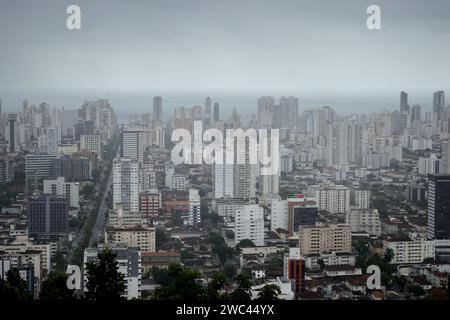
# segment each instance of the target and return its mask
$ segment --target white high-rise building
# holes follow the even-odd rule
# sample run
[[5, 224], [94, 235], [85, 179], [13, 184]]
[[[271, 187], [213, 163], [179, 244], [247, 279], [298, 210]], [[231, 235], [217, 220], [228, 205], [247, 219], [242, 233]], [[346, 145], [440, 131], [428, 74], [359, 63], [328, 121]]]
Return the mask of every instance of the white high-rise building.
[[226, 158], [226, 153], [224, 150], [223, 155], [223, 164], [214, 164], [214, 194], [216, 199], [225, 198], [232, 198], [234, 193], [233, 192], [233, 165], [225, 164]]
[[59, 177], [54, 180], [44, 180], [43, 184], [43, 188], [44, 194], [59, 195], [65, 195], [69, 201], [69, 206], [75, 208], [79, 208], [79, 182], [66, 182], [64, 177]]
[[46, 138], [47, 154], [54, 155], [58, 154], [58, 132], [57, 128], [53, 127], [48, 127], [46, 130]]
[[370, 206], [370, 190], [366, 190], [358, 189], [353, 191], [354, 201], [354, 207], [358, 209], [368, 209]]
[[251, 240], [256, 246], [264, 246], [264, 212], [263, 208], [255, 204], [245, 205], [240, 209], [236, 210], [235, 223], [235, 243], [237, 244], [241, 241], [245, 239]]
[[113, 205], [115, 210], [118, 204], [122, 204], [122, 209], [134, 212], [139, 212], [139, 172], [139, 161], [126, 158], [121, 159], [115, 159], [113, 162]]
[[278, 229], [288, 230], [288, 200], [274, 199], [272, 199], [271, 208], [271, 231], [275, 231]]
[[189, 213], [188, 224], [191, 225], [195, 225], [201, 222], [201, 201], [199, 193], [197, 189], [190, 189], [189, 194]]
[[146, 147], [146, 143], [148, 132], [142, 129], [122, 129], [122, 135], [121, 158], [128, 158], [136, 160], [143, 162], [144, 160], [144, 152]]
[[315, 196], [316, 200], [318, 204], [319, 210], [325, 210], [331, 213], [346, 213], [350, 208], [350, 189], [347, 187], [339, 185], [323, 185], [316, 189]]

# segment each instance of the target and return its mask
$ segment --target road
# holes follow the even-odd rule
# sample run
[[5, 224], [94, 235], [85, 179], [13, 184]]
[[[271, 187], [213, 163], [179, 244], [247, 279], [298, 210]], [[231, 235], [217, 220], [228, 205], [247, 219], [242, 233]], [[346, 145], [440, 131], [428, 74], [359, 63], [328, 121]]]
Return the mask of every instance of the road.
[[[89, 241], [89, 247], [91, 247], [96, 243], [97, 243], [101, 240], [106, 228], [107, 218], [107, 213], [109, 209], [106, 199], [110, 190], [112, 189], [113, 177], [113, 170], [111, 165], [111, 169], [109, 173], [108, 181], [106, 185], [103, 193], [102, 200], [94, 227], [92, 231], [91, 237]], [[118, 150], [116, 156], [117, 156], [119, 152]]]

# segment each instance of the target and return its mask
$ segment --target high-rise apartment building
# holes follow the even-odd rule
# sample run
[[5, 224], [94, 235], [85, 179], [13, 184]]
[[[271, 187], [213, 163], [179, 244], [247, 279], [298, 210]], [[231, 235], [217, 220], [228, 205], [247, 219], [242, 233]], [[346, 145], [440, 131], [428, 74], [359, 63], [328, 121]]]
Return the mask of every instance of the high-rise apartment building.
[[190, 189], [189, 192], [189, 211], [188, 224], [191, 225], [195, 225], [200, 223], [201, 221], [201, 201], [199, 193], [197, 189]]
[[139, 212], [139, 161], [127, 158], [113, 160], [113, 205], [114, 209], [121, 203], [123, 210], [128, 210], [132, 212]]
[[235, 219], [235, 243], [237, 244], [241, 241], [245, 239], [251, 240], [256, 246], [264, 246], [264, 213], [263, 208], [258, 205], [254, 204], [249, 205], [245, 205], [241, 208], [236, 210]]
[[162, 97], [158, 96], [155, 96], [153, 99], [153, 120], [156, 121], [162, 121]]
[[134, 129], [128, 128], [130, 129], [123, 129], [122, 134], [121, 157], [123, 158], [127, 158], [135, 160], [142, 162], [144, 161], [144, 152], [146, 147], [147, 141], [146, 136], [148, 136], [148, 132], [142, 129]]
[[429, 239], [450, 239], [450, 175], [429, 175], [428, 180], [428, 216], [427, 235]]

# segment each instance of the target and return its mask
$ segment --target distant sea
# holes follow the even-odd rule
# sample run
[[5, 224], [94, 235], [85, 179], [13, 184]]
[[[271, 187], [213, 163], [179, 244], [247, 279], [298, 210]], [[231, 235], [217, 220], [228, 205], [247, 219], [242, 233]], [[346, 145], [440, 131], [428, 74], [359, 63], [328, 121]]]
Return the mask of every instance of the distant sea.
[[[47, 102], [53, 107], [63, 107], [67, 109], [78, 109], [85, 100], [108, 99], [116, 112], [119, 122], [126, 122], [133, 114], [152, 113], [152, 102], [153, 96], [158, 95], [163, 97], [163, 118], [167, 120], [172, 116], [174, 107], [183, 106], [204, 105], [204, 101], [207, 96], [211, 97], [213, 102], [218, 102], [220, 107], [220, 118], [227, 118], [235, 107], [241, 116], [247, 116], [257, 112], [257, 100], [260, 96], [271, 95], [278, 101], [279, 97], [291, 95], [299, 98], [299, 113], [307, 108], [327, 106], [333, 107], [339, 115], [379, 112], [385, 110], [399, 110], [400, 91], [389, 93], [348, 93], [310, 92], [203, 92], [199, 93], [167, 92], [119, 92], [110, 91], [61, 91], [51, 90], [37, 91], [33, 90], [11, 91], [0, 89], [0, 96], [3, 112], [17, 112], [21, 107], [23, 100], [28, 100], [30, 104], [38, 104], [42, 102]], [[432, 92], [420, 93], [409, 93], [409, 105], [419, 104], [422, 106], [422, 113], [431, 111], [432, 99]]]

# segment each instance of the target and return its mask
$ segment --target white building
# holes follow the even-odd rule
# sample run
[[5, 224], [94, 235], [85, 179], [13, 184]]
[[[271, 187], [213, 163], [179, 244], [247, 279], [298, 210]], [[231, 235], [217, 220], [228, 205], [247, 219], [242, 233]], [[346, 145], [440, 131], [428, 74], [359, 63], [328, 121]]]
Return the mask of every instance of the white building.
[[435, 248], [434, 241], [423, 238], [412, 239], [408, 238], [392, 238], [383, 241], [383, 247], [385, 251], [388, 249], [392, 249], [394, 255], [391, 264], [398, 264], [422, 263], [424, 259], [429, 258], [435, 258]]
[[370, 206], [370, 196], [371, 194], [369, 190], [364, 190], [358, 189], [353, 191], [353, 201], [354, 199], [353, 207], [359, 209], [368, 209]]
[[353, 232], [365, 232], [371, 235], [376, 236], [381, 236], [381, 222], [378, 210], [376, 209], [352, 209], [346, 213], [346, 224], [350, 224]]
[[350, 189], [347, 187], [339, 185], [323, 185], [316, 189], [315, 194], [315, 198], [318, 204], [319, 210], [325, 210], [331, 213], [345, 213], [349, 211], [350, 205]]
[[189, 190], [189, 213], [188, 224], [191, 225], [195, 225], [201, 222], [201, 201], [200, 196], [198, 190], [194, 189], [190, 189], [192, 190]]
[[175, 173], [175, 169], [173, 165], [167, 165], [165, 169], [165, 186], [170, 189], [175, 190], [184, 191], [186, 186], [186, 178], [183, 174]]
[[420, 175], [436, 174], [443, 173], [444, 173], [444, 161], [440, 159], [437, 158], [436, 155], [431, 155], [430, 158], [419, 158], [418, 167], [418, 171]]
[[325, 266], [348, 265], [354, 266], [356, 261], [356, 256], [350, 253], [340, 253], [332, 252], [330, 253], [313, 254], [304, 256], [305, 262], [305, 267], [312, 270], [315, 270], [320, 268], [319, 260], [322, 260]]
[[54, 180], [44, 180], [43, 184], [43, 188], [44, 194], [59, 195], [65, 195], [69, 201], [69, 206], [73, 208], [79, 208], [79, 182], [66, 182], [64, 177], [59, 177]]
[[138, 160], [133, 160], [126, 158], [121, 159], [115, 159], [113, 162], [113, 208], [116, 209], [118, 204], [122, 204], [123, 209], [133, 212], [139, 212], [139, 164]]
[[264, 212], [263, 208], [255, 204], [250, 205], [245, 205], [240, 209], [236, 210], [235, 223], [235, 242], [236, 244], [245, 239], [251, 240], [256, 246], [264, 246]]
[[275, 231], [278, 229], [288, 230], [288, 200], [274, 199], [272, 199], [271, 208], [271, 231]]

